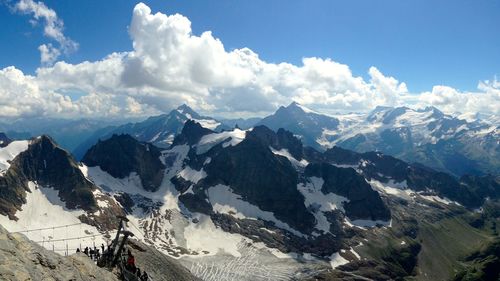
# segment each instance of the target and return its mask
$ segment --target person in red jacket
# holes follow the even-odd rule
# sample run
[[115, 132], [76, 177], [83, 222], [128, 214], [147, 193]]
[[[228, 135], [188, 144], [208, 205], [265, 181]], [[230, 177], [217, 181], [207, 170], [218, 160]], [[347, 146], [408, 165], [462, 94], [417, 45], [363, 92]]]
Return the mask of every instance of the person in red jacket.
[[135, 262], [135, 258], [132, 254], [130, 250], [128, 250], [128, 255], [126, 268], [135, 273], [136, 269]]

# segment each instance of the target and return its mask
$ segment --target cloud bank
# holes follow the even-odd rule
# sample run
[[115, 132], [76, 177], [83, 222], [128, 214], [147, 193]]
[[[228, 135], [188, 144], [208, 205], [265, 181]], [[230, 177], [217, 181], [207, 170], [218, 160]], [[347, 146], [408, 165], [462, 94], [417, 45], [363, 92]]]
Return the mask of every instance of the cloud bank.
[[[433, 105], [447, 112], [482, 113], [500, 114], [500, 81], [481, 81], [476, 92], [462, 92], [447, 86], [434, 86], [431, 91], [422, 93], [410, 93], [405, 83], [384, 75], [378, 68], [372, 67], [368, 70], [369, 80], [354, 76], [348, 66], [329, 59], [313, 57], [303, 58], [301, 65], [268, 63], [259, 58], [258, 54], [247, 48], [226, 50], [222, 42], [208, 31], [198, 35], [193, 34], [189, 19], [179, 14], [169, 15], [154, 13], [142, 2], [134, 7], [129, 31], [134, 48], [128, 52], [111, 54], [99, 61], [71, 64], [61, 61], [39, 68], [33, 77], [12, 66], [0, 70], [0, 116], [9, 117], [50, 115], [70, 117], [107, 117], [151, 115], [167, 111], [184, 102], [203, 112], [221, 115], [244, 116], [261, 115], [273, 111], [279, 106], [295, 101], [320, 111], [328, 112], [347, 111], [368, 111], [378, 105], [395, 106], [405, 105], [415, 107]], [[38, 20], [43, 18], [45, 22], [45, 34], [59, 42], [62, 51], [73, 42], [62, 34], [62, 21], [41, 2], [35, 3], [30, 0], [23, 0], [17, 5], [20, 11], [28, 11]], [[40, 47], [44, 61], [50, 62], [60, 55], [50, 45]], [[84, 93], [79, 99], [71, 98], [71, 92]]]

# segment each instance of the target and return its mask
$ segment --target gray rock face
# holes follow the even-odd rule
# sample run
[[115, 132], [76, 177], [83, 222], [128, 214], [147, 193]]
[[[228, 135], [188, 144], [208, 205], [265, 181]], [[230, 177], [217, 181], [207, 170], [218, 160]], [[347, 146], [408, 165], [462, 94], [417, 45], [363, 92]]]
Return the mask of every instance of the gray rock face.
[[77, 163], [68, 152], [62, 149], [48, 136], [42, 136], [31, 141], [27, 150], [22, 152], [15, 157], [5, 175], [0, 176], [0, 214], [4, 215], [8, 215], [11, 219], [15, 219], [15, 213], [25, 202], [26, 192], [29, 192], [28, 182], [32, 181], [44, 186], [48, 186], [58, 190], [59, 196], [65, 203], [67, 208], [72, 209], [80, 208], [86, 211], [96, 211], [98, 206], [94, 196], [92, 192], [96, 187], [90, 182], [85, 177], [79, 169]]
[[98, 166], [104, 171], [116, 178], [124, 178], [130, 175], [131, 172], [136, 172], [140, 178], [143, 188], [148, 191], [156, 191], [161, 183], [163, 176], [165, 167], [159, 159], [161, 152], [157, 147], [148, 143], [141, 143], [129, 135], [115, 135], [104, 141], [98, 141], [98, 143], [88, 150], [83, 159], [82, 162], [91, 167]]
[[36, 281], [41, 280], [52, 280], [93, 281], [112, 281], [119, 280], [115, 274], [98, 267], [87, 257], [82, 254], [75, 254], [68, 257], [64, 257], [47, 250], [35, 243], [27, 239], [24, 235], [9, 233], [0, 225], [0, 280], [32, 280]]
[[173, 280], [178, 281], [202, 281], [196, 277], [187, 269], [176, 260], [165, 255], [155, 249], [135, 240], [131, 239], [127, 241], [127, 249], [130, 249], [135, 258], [136, 266], [142, 271], [140, 272], [146, 271], [151, 278], [156, 281], [169, 281]]

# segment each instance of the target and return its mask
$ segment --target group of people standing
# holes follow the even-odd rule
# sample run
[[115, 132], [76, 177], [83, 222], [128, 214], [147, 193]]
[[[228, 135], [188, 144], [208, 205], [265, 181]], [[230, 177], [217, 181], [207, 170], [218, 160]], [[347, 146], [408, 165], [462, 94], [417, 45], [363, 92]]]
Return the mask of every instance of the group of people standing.
[[[149, 277], [146, 271], [142, 271], [136, 266], [135, 262], [135, 258], [129, 248], [127, 254], [127, 258], [125, 268], [129, 271], [133, 273], [141, 281], [150, 281]], [[97, 261], [102, 256], [100, 254], [105, 255], [111, 252], [110, 246], [108, 246], [108, 250], [106, 253], [104, 244], [101, 244], [100, 250], [96, 247], [87, 247], [82, 251], [78, 247], [76, 251], [78, 253], [82, 252], [86, 255], [92, 260]]]
[[[105, 246], [102, 244], [100, 249], [94, 246], [93, 248], [91, 247], [85, 247], [85, 250], [84, 248], [83, 253], [89, 257], [90, 257], [90, 259], [97, 261], [100, 257], [102, 253], [104, 253]], [[76, 252], [78, 253], [81, 252], [80, 248], [77, 248]]]

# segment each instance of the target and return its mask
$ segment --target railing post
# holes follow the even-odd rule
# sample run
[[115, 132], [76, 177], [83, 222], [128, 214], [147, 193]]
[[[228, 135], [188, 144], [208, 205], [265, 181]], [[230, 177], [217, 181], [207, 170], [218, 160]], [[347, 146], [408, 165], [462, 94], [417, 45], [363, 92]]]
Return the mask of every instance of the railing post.
[[123, 228], [123, 224], [124, 220], [126, 222], [130, 221], [124, 216], [117, 216], [120, 220], [117, 233], [114, 240], [113, 240], [111, 248], [112, 248], [113, 252], [115, 252], [115, 249], [118, 242], [119, 236], [121, 233], [121, 229]]
[[116, 253], [112, 263], [112, 267], [116, 266], [117, 263], [124, 246], [128, 237], [131, 236], [132, 236], [133, 238], [134, 234], [128, 231], [123, 231], [124, 237], [121, 242], [119, 247], [118, 248], [117, 253]]

